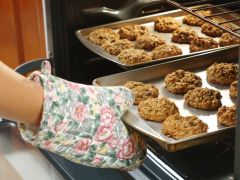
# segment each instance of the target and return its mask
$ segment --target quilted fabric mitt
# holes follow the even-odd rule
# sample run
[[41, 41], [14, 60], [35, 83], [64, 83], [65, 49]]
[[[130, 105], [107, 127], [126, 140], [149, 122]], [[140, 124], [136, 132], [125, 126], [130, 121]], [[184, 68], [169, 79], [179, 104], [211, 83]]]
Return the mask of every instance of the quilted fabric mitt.
[[130, 90], [122, 86], [104, 87], [92, 86], [74, 83], [62, 79], [51, 75], [49, 61], [43, 63], [41, 72], [34, 72], [28, 77], [32, 80], [42, 85], [44, 89], [44, 100], [42, 118], [38, 128], [19, 123], [19, 130], [24, 140], [38, 147], [55, 153], [77, 163], [89, 166], [104, 168], [111, 168], [127, 170], [132, 170], [141, 165], [146, 154], [146, 144], [140, 135], [135, 131], [127, 126], [122, 122], [121, 117], [132, 103], [134, 99]]

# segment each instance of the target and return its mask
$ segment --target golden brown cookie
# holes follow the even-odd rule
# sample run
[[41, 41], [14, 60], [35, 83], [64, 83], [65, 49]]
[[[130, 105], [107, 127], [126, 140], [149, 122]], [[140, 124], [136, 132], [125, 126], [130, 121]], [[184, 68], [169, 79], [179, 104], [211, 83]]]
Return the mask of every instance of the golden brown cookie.
[[237, 90], [238, 82], [237, 81], [233, 81], [230, 86], [230, 91], [229, 89], [230, 93], [230, 97], [235, 98], [237, 97]]
[[148, 99], [140, 102], [138, 109], [139, 114], [143, 119], [148, 120], [157, 121], [161, 122], [165, 120], [169, 115], [179, 114], [179, 111], [177, 107], [174, 102], [171, 101], [166, 98], [151, 98], [153, 99]]
[[208, 128], [208, 125], [201, 120], [196, 116], [188, 116], [184, 117], [179, 115], [180, 114], [177, 114], [169, 116], [163, 123], [162, 130], [162, 131], [164, 134], [175, 139], [178, 139], [188, 137], [195, 135], [200, 134], [207, 132]]
[[169, 45], [165, 44], [167, 45], [163, 45], [157, 46], [154, 50], [153, 48], [152, 55], [152, 59], [158, 59], [174, 56], [180, 55], [182, 54], [182, 50], [176, 46], [174, 45]]
[[88, 37], [90, 41], [98, 45], [101, 45], [106, 42], [113, 42], [118, 40], [119, 38], [119, 37], [118, 33], [114, 32], [112, 29], [108, 28], [99, 28], [101, 29], [97, 29], [91, 32], [90, 32]]
[[135, 41], [137, 37], [142, 35], [148, 32], [148, 31], [147, 27], [138, 25], [124, 25], [126, 26], [122, 26], [119, 30], [119, 34], [121, 39], [127, 39], [131, 41]]
[[229, 107], [223, 106], [224, 107], [220, 107], [217, 112], [217, 117], [218, 123], [229, 127], [232, 126], [236, 125], [237, 120], [236, 119], [236, 106]]
[[[201, 26], [204, 22], [204, 21], [197, 17], [193, 15], [189, 15], [191, 14], [187, 15], [186, 15], [183, 20], [183, 23], [191, 26]], [[209, 10], [203, 10], [205, 11], [201, 11], [195, 12], [203, 16], [206, 16], [211, 15], [211, 11]]]
[[154, 27], [156, 31], [161, 32], [169, 33], [174, 31], [175, 30], [180, 27], [180, 23], [172, 17], [160, 17], [155, 21], [155, 25]]
[[162, 45], [166, 42], [159, 37], [155, 35], [151, 34], [144, 34], [144, 35], [137, 37], [135, 45], [136, 48], [143, 49], [151, 50], [158, 46], [158, 45]]
[[190, 52], [193, 52], [205, 50], [209, 49], [216, 48], [218, 47], [218, 43], [214, 40], [212, 38], [204, 37], [195, 37], [191, 39], [190, 46]]
[[220, 107], [221, 105], [221, 99], [222, 97], [219, 91], [207, 88], [205, 88], [197, 87], [196, 89], [190, 90], [184, 95], [185, 103], [189, 106], [193, 108], [207, 110], [214, 110]]
[[121, 53], [122, 50], [126, 49], [133, 48], [134, 44], [130, 41], [126, 39], [120, 39], [122, 40], [118, 40], [114, 42], [107, 42], [102, 45], [102, 48], [107, 52], [112, 55], [116, 55], [115, 56]]
[[172, 36], [171, 40], [174, 42], [182, 44], [189, 44], [192, 38], [197, 36], [197, 33], [192, 29], [188, 27], [187, 28], [185, 27], [181, 27], [183, 28], [179, 28], [175, 30], [172, 34]]
[[124, 86], [132, 90], [133, 93], [135, 98], [134, 104], [137, 105], [141, 102], [139, 101], [145, 100], [151, 98], [157, 98], [159, 94], [159, 92], [157, 88], [152, 84], [148, 84], [140, 82], [133, 81], [129, 81], [125, 83]]
[[238, 65], [237, 64], [229, 63], [215, 63], [208, 67], [207, 70], [207, 80], [212, 83], [216, 84], [225, 85], [230, 85], [233, 81], [237, 80], [238, 69]]
[[188, 91], [197, 88], [195, 87], [200, 87], [202, 86], [202, 82], [201, 78], [194, 73], [192, 72], [181, 70], [180, 69], [178, 70], [173, 72], [167, 75], [164, 80], [167, 90], [175, 94], [184, 94], [188, 92]]
[[225, 46], [237, 44], [240, 44], [240, 38], [237, 37], [232, 35], [229, 33], [223, 33], [220, 38], [219, 43], [220, 46]]
[[152, 60], [152, 58], [148, 53], [143, 50], [131, 48], [130, 49], [126, 49], [122, 51], [121, 52], [118, 56], [117, 56], [122, 63], [129, 65], [138, 64], [150, 61]]

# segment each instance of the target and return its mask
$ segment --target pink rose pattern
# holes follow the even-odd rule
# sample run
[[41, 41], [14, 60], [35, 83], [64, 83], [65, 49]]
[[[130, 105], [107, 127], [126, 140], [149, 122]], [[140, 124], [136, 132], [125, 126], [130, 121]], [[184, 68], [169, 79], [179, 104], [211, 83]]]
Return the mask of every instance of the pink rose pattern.
[[[105, 168], [114, 168], [126, 170], [133, 170], [142, 164], [146, 154], [146, 144], [142, 137], [135, 131], [122, 122], [121, 117], [133, 102], [133, 96], [130, 90], [124, 87], [119, 86], [111, 87], [107, 87], [91, 86], [70, 82], [54, 76], [50, 75], [49, 70], [51, 69], [48, 62], [44, 62], [41, 73], [34, 73], [29, 76], [30, 79], [42, 85], [44, 89], [44, 100], [42, 117], [40, 125], [38, 129], [19, 123], [19, 129], [24, 140], [40, 148], [46, 149], [77, 163], [89, 166]], [[67, 90], [61, 91], [60, 87]]]

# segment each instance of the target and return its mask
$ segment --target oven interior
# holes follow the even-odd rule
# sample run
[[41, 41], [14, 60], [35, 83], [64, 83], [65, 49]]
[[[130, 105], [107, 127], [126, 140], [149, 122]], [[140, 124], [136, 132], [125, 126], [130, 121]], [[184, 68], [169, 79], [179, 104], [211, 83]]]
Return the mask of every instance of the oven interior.
[[[118, 1], [102, 0], [83, 1], [75, 0], [52, 0], [45, 3], [47, 12], [50, 16], [45, 21], [51, 21], [49, 31], [52, 35], [52, 48], [49, 49], [54, 67], [56, 75], [69, 80], [90, 85], [95, 78], [116, 73], [125, 71], [126, 70], [110, 61], [104, 59], [93, 53], [81, 44], [74, 33], [77, 30], [104, 24], [127, 19], [173, 10], [180, 7], [189, 11], [189, 6], [194, 6], [206, 4], [213, 6], [225, 6], [229, 11], [221, 16], [227, 16], [232, 11], [239, 13], [240, 5], [240, 1], [227, 1], [201, 0], [196, 1], [182, 0], [169, 2], [161, 0], [130, 0]], [[234, 159], [239, 158], [234, 154], [235, 140], [234, 131], [230, 138], [212, 143], [202, 145], [171, 153], [166, 151], [152, 139], [148, 138], [147, 139], [151, 153], [147, 158], [145, 163], [139, 169], [147, 178], [152, 179], [217, 179], [222, 179], [233, 178], [234, 170]], [[43, 152], [56, 166], [65, 177], [76, 179], [81, 177], [85, 173], [95, 173], [106, 174], [106, 172], [98, 169], [93, 171], [65, 160], [62, 158], [44, 151]], [[239, 37], [239, 29], [235, 29], [231, 33]], [[239, 24], [239, 18], [228, 20]], [[124, 178], [130, 178], [125, 173]], [[190, 13], [197, 12], [191, 9]]]

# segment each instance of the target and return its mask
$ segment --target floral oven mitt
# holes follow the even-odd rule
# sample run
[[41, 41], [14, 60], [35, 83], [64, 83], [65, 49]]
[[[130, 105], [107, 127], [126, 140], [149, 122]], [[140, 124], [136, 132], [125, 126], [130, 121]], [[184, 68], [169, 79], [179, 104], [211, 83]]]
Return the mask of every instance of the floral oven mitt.
[[34, 72], [28, 77], [32, 80], [42, 85], [44, 89], [44, 100], [42, 117], [40, 125], [38, 129], [21, 123], [19, 125], [20, 132], [24, 140], [40, 148], [48, 150], [77, 163], [89, 166], [105, 168], [112, 168], [128, 170], [132, 170], [138, 167], [143, 161], [146, 154], [146, 146], [144, 141], [138, 133], [125, 125], [122, 121], [121, 118], [124, 113], [133, 102], [133, 96], [130, 90], [124, 87], [117, 86], [113, 87], [102, 87], [79, 84], [67, 81], [51, 75], [49, 62], [45, 61], [42, 66], [41, 72]]

